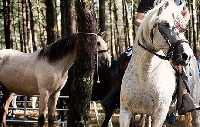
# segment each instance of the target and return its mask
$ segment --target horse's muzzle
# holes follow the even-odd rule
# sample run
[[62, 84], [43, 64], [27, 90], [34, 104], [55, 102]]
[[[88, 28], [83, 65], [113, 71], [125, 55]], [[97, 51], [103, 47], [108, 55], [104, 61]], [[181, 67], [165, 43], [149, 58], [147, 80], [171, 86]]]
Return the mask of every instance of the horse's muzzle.
[[101, 61], [98, 66], [100, 67], [98, 68], [105, 69], [103, 70], [110, 68], [111, 66], [111, 61], [109, 60], [103, 60], [105, 61]]
[[[185, 49], [185, 46], [184, 48], [183, 43], [188, 43], [188, 41], [184, 40], [180, 40], [180, 42], [179, 40], [173, 48], [172, 59], [172, 63], [175, 65], [184, 66], [188, 65], [189, 61], [190, 61], [191, 55], [189, 51], [191, 50]], [[190, 48], [189, 45], [188, 48]]]

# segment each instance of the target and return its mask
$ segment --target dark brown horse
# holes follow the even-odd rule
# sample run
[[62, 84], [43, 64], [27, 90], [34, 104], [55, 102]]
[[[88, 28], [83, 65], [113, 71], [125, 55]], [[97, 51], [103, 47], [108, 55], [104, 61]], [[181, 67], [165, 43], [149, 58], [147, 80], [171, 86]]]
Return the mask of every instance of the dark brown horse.
[[[117, 61], [113, 60], [112, 59], [112, 63], [110, 68], [106, 69], [98, 68], [98, 75], [96, 70], [95, 72], [94, 75], [94, 81], [92, 93], [92, 97], [91, 100], [94, 101], [103, 100], [110, 92], [114, 90], [118, 87], [115, 80], [113, 79], [117, 79], [117, 75], [116, 74], [118, 73], [116, 69], [117, 69]], [[69, 70], [68, 75], [68, 79], [65, 85], [61, 91], [60, 96], [69, 96], [70, 98], [71, 91], [70, 91], [73, 80], [73, 65]], [[57, 107], [61, 109], [68, 109], [69, 99], [63, 98], [59, 98]], [[61, 121], [65, 121], [66, 111], [59, 111], [59, 114]], [[61, 122], [61, 126], [65, 126], [62, 124]]]
[[107, 127], [108, 125], [108, 123], [113, 114], [116, 109], [119, 109], [120, 105], [120, 92], [122, 80], [123, 77], [128, 64], [131, 58], [132, 54], [132, 47], [129, 47], [117, 60], [117, 67], [116, 65], [115, 69], [117, 73], [114, 75], [117, 77], [108, 79], [114, 82], [114, 83], [109, 85], [114, 85], [116, 86], [114, 90], [109, 93], [102, 101], [102, 106], [104, 107], [105, 113], [105, 118], [103, 122], [101, 127]]
[[[119, 93], [123, 76], [126, 68], [131, 57], [132, 53], [132, 47], [128, 49], [116, 60], [112, 60], [112, 62], [111, 67], [107, 69], [99, 68], [98, 69], [98, 73], [96, 69], [94, 76], [94, 81], [91, 100], [94, 101], [99, 101], [105, 100], [102, 102], [107, 103], [103, 105], [105, 112], [105, 119], [102, 125], [102, 127], [107, 127], [109, 121], [115, 109], [119, 108]], [[65, 96], [69, 95], [70, 97], [70, 93], [71, 85], [73, 81], [73, 65], [69, 70], [68, 75], [68, 79], [64, 87], [61, 91], [61, 96]], [[59, 98], [59, 108], [67, 108], [67, 104], [69, 103], [69, 99]], [[65, 120], [66, 112], [64, 111], [60, 111], [61, 122]], [[110, 106], [105, 106], [105, 105], [109, 105]]]

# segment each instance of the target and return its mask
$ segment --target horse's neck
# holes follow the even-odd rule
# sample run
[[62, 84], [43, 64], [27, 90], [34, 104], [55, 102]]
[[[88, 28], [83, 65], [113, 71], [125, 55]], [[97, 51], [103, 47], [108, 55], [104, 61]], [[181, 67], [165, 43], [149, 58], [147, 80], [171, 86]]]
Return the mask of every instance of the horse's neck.
[[[135, 70], [137, 70], [139, 72], [148, 72], [154, 68], [154, 69], [161, 64], [165, 63], [167, 67], [169, 65], [170, 65], [168, 61], [160, 59], [160, 58], [156, 56], [152, 53], [146, 50], [140, 46], [136, 43], [135, 42], [133, 53], [134, 54], [131, 59], [132, 65], [136, 65]], [[162, 54], [163, 56], [163, 52], [161, 51], [155, 53]]]
[[[138, 54], [133, 56], [137, 57], [135, 62], [138, 62], [138, 65], [140, 62], [140, 65], [144, 66], [148, 66], [149, 64], [152, 60], [153, 56], [156, 56], [151, 52], [157, 53], [161, 55], [163, 55], [165, 54], [161, 51], [157, 51], [153, 45], [154, 43], [152, 42], [152, 38], [150, 36], [149, 30], [150, 31], [148, 26], [149, 25], [140, 27], [137, 33], [136, 39], [135, 42], [136, 42], [134, 46], [134, 50], [133, 54]], [[142, 45], [139, 45], [140, 44]]]
[[148, 51], [140, 46], [136, 43], [135, 42], [133, 53], [134, 55], [133, 56], [135, 60], [134, 62], [139, 64], [139, 62], [142, 67], [144, 63], [144, 65], [148, 63], [149, 63], [153, 56], [153, 54]]
[[61, 69], [66, 72], [66, 70], [67, 72], [72, 65], [73, 65], [76, 58], [76, 50], [75, 50], [71, 52], [67, 55], [61, 59], [57, 61], [55, 61], [56, 66], [54, 66], [58, 69]]

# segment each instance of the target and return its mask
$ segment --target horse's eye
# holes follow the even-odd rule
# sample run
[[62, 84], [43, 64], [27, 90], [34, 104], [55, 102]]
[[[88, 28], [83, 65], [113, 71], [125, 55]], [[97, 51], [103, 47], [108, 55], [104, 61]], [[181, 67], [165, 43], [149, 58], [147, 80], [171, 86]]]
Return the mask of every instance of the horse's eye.
[[97, 45], [100, 46], [100, 42], [97, 42]]

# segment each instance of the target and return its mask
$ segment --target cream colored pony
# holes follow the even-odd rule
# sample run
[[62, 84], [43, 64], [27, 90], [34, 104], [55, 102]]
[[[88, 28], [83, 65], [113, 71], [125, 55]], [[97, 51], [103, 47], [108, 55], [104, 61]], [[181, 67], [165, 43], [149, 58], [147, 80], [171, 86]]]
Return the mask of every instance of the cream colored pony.
[[[59, 97], [60, 91], [66, 82], [68, 75], [68, 70], [74, 62], [76, 57], [77, 48], [76, 48], [78, 44], [77, 39], [79, 38], [79, 34], [74, 34], [58, 41], [32, 53], [24, 53], [16, 50], [8, 49], [0, 50], [0, 81], [3, 86], [2, 90], [3, 94], [3, 98], [1, 99], [0, 108], [0, 118], [1, 126], [6, 127], [6, 114], [8, 110], [8, 107], [12, 98], [12, 93], [20, 94], [28, 96], [35, 95], [40, 95], [39, 104], [39, 111], [38, 126], [42, 127], [44, 125], [46, 114], [46, 110], [48, 106], [48, 126], [51, 127], [53, 126], [55, 110], [58, 97]], [[111, 57], [107, 51], [107, 43], [100, 37], [95, 34], [89, 35], [91, 34], [85, 34], [85, 36], [97, 36], [97, 48], [99, 53], [98, 58], [98, 65], [102, 67], [109, 67], [111, 63]]]
[[[147, 13], [140, 26], [137, 32], [132, 57], [125, 72], [122, 82], [120, 100], [120, 127], [128, 127], [132, 113], [140, 113], [150, 115], [152, 118], [152, 127], [161, 127], [164, 122], [169, 109], [170, 104], [172, 100], [172, 96], [175, 89], [176, 83], [175, 71], [173, 69], [169, 61], [170, 59], [172, 64], [179, 65], [187, 65], [190, 59], [193, 55], [192, 49], [189, 46], [188, 42], [184, 35], [185, 30], [186, 32], [186, 27], [184, 23], [184, 19], [181, 13], [183, 6], [184, 5], [178, 6], [172, 1], [168, 0], [162, 2]], [[178, 49], [180, 50], [173, 50]]]

